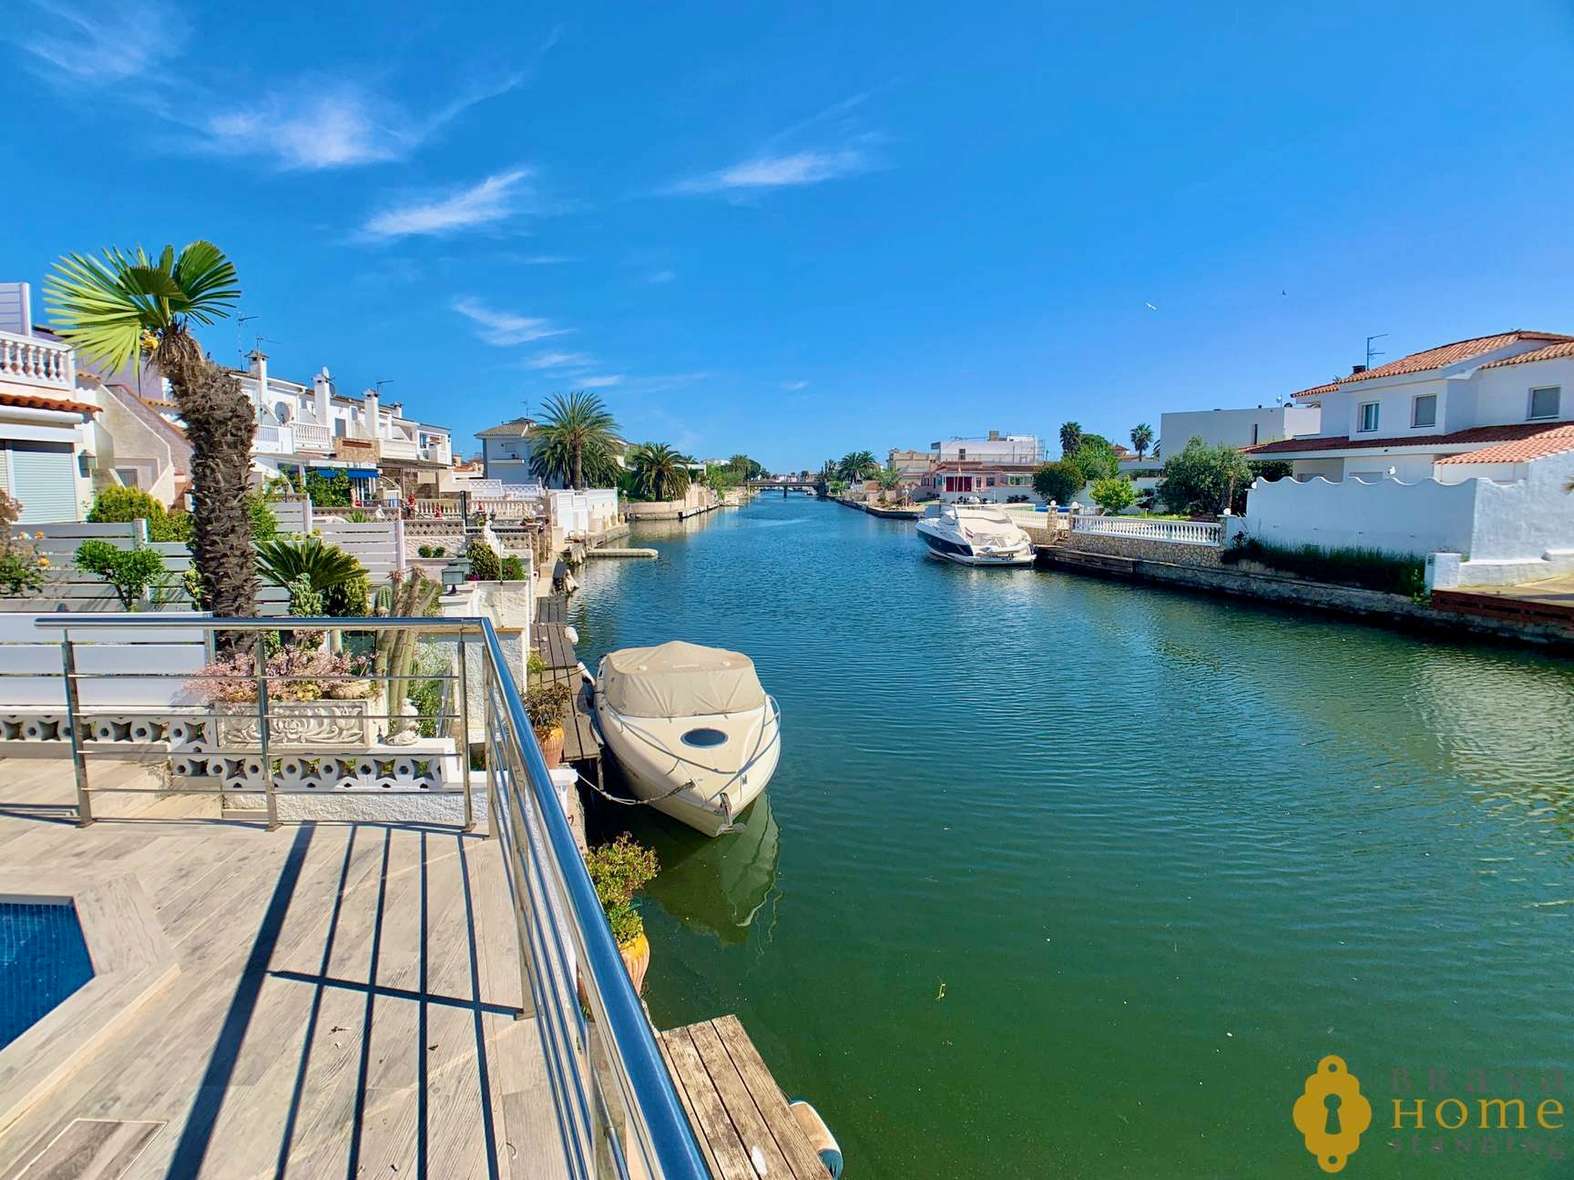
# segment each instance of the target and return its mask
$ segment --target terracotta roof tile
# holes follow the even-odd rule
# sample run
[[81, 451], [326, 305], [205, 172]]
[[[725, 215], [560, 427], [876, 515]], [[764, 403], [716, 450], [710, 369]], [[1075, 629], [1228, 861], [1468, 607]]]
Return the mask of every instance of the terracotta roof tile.
[[1513, 356], [1489, 362], [1480, 367], [1484, 369], [1559, 358], [1574, 357], [1574, 339], [1567, 340]]
[[1484, 447], [1499, 443], [1514, 443], [1573, 428], [1564, 423], [1554, 426], [1536, 423], [1521, 424], [1479, 427], [1447, 434], [1351, 439], [1347, 436], [1293, 438], [1244, 448], [1244, 453], [1252, 457], [1316, 451], [1394, 447], [1451, 447], [1478, 444]]
[[1460, 363], [1520, 341], [1549, 341], [1551, 345], [1516, 356], [1489, 362], [1482, 368], [1574, 355], [1574, 336], [1536, 331], [1514, 330], [1508, 332], [1459, 341], [1410, 354], [1366, 371], [1338, 378], [1331, 382], [1297, 392], [1291, 398], [1308, 398], [1332, 393], [1347, 385], [1365, 380], [1426, 372]]
[[1502, 442], [1482, 449], [1439, 459], [1440, 464], [1511, 463], [1528, 462], [1558, 454], [1574, 451], [1574, 423], [1550, 428], [1543, 428], [1539, 433], [1520, 439]]
[[0, 392], [0, 405], [37, 409], [88, 414], [98, 413], [98, 407], [88, 403], [5, 392]]

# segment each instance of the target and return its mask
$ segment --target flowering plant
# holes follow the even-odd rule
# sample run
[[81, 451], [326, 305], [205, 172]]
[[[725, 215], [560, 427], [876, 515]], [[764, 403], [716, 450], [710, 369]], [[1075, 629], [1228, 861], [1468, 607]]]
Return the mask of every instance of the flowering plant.
[[[267, 657], [268, 693], [271, 701], [358, 700], [374, 696], [378, 682], [374, 679], [362, 679], [369, 671], [367, 658], [353, 658], [346, 653], [286, 646]], [[205, 667], [190, 680], [189, 686], [199, 698], [212, 703], [248, 703], [257, 701], [258, 683], [255, 654], [236, 652]]]

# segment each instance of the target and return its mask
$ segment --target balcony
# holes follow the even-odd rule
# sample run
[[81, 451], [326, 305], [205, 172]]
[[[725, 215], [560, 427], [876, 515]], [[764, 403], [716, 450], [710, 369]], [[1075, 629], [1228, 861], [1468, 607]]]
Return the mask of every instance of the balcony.
[[70, 1173], [87, 1120], [116, 1120], [115, 1148], [147, 1175], [230, 1176], [648, 1177], [699, 1180], [711, 1173], [611, 936], [563, 810], [562, 797], [533, 737], [503, 644], [487, 619], [355, 619], [355, 634], [417, 644], [422, 672], [443, 682], [415, 743], [382, 751], [379, 729], [404, 722], [376, 696], [366, 715], [374, 727], [312, 726], [287, 673], [240, 663], [218, 678], [251, 705], [193, 705], [188, 689], [219, 638], [292, 625], [311, 632], [345, 627], [346, 619], [214, 620], [181, 615], [32, 619], [0, 653], [0, 700], [37, 703], [0, 708], [0, 840], [9, 848], [3, 886], [112, 902], [114, 968], [113, 990], [92, 980], [92, 1001], [28, 1048], [56, 1058], [0, 1075], [0, 1170]]
[[329, 427], [312, 423], [295, 421], [290, 426], [296, 451], [330, 453], [333, 448], [333, 434]]
[[418, 446], [414, 440], [398, 436], [379, 440], [381, 457], [385, 459], [396, 459], [415, 460], [421, 458]]
[[74, 351], [69, 345], [52, 340], [0, 331], [0, 382], [58, 391], [71, 391], [75, 389]]

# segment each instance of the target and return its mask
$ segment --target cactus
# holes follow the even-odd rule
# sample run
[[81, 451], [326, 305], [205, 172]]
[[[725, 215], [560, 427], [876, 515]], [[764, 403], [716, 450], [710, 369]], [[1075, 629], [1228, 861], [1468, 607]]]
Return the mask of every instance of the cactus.
[[[375, 671], [380, 680], [386, 676], [390, 739], [413, 728], [413, 720], [399, 716], [407, 696], [419, 638], [414, 630], [407, 628], [381, 630], [377, 633]], [[381, 617], [412, 618], [435, 615], [442, 590], [441, 584], [415, 571], [405, 574], [394, 573], [388, 585], [378, 589], [374, 612]]]

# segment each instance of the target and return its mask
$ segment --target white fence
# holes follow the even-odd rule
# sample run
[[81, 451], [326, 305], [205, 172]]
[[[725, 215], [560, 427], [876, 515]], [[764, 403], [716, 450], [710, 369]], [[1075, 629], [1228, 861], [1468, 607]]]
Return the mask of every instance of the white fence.
[[1392, 479], [1329, 481], [1320, 477], [1304, 480], [1256, 481], [1249, 492], [1244, 530], [1253, 539], [1285, 545], [1316, 545], [1328, 548], [1361, 547], [1419, 556], [1440, 553], [1463, 555], [1459, 584], [1509, 584], [1551, 577], [1574, 570], [1574, 497], [1565, 490], [1574, 475], [1574, 451], [1525, 464], [1525, 477], [1504, 482], [1474, 477], [1455, 484], [1426, 479], [1410, 483]]
[[[143, 627], [123, 631], [114, 628], [93, 632], [93, 642], [82, 646], [75, 652], [80, 703], [84, 706], [115, 706], [128, 709], [173, 707], [184, 694], [184, 680], [169, 677], [194, 674], [206, 664], [208, 655], [202, 632], [188, 628]], [[64, 684], [61, 627], [39, 624], [37, 610], [24, 614], [0, 614], [0, 725], [9, 730], [28, 721], [9, 714], [31, 710], [64, 710], [66, 703]], [[201, 615], [169, 615], [170, 621], [206, 617]], [[33, 735], [18, 732], [8, 735], [26, 740]], [[114, 673], [114, 681], [97, 678]]]
[[1217, 522], [1180, 521], [1085, 515], [1071, 516], [1072, 533], [1142, 539], [1181, 544], [1216, 546], [1220, 545], [1221, 527]]

